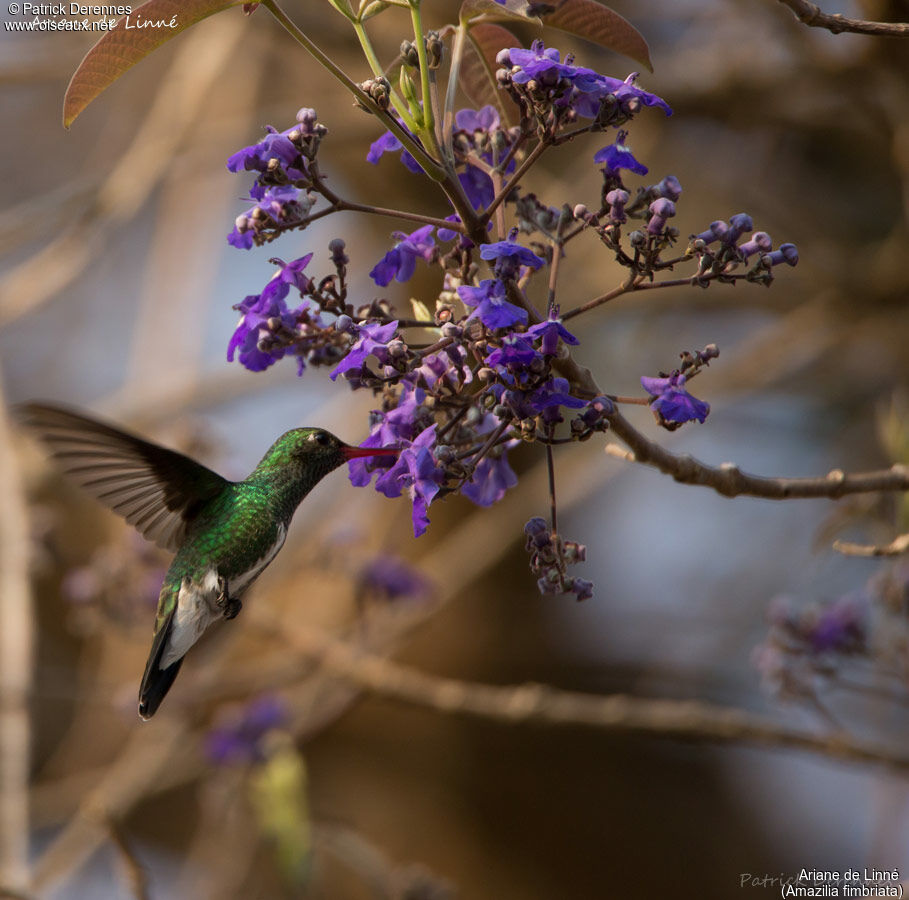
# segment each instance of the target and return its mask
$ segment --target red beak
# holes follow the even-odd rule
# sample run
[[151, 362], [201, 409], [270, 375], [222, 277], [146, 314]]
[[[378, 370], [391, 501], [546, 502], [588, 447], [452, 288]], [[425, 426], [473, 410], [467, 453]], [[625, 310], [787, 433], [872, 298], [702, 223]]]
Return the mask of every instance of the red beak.
[[400, 448], [375, 448], [355, 447], [347, 445], [341, 447], [342, 452], [348, 461], [357, 458], [377, 456], [397, 456], [400, 452]]

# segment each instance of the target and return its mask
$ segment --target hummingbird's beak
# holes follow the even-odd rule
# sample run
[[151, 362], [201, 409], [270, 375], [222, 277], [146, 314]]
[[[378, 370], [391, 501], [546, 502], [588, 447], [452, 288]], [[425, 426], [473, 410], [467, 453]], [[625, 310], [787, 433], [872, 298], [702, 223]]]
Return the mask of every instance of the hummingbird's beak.
[[342, 452], [348, 461], [357, 458], [377, 456], [397, 456], [400, 452], [400, 448], [375, 448], [355, 447], [347, 445], [341, 447]]

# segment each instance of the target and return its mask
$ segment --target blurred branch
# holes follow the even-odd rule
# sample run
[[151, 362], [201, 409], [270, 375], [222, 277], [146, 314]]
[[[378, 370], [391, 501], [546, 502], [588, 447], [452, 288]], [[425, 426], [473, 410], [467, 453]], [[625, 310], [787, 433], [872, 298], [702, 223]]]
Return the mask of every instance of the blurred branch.
[[25, 889], [29, 883], [29, 783], [31, 730], [28, 703], [32, 674], [34, 629], [32, 599], [29, 578], [29, 525], [22, 483], [3, 395], [2, 375], [0, 378], [0, 538], [0, 879], [12, 889]]
[[156, 721], [154, 728], [140, 725], [135, 727], [118, 759], [108, 766], [100, 783], [84, 797], [76, 813], [66, 824], [35, 863], [34, 887], [41, 892], [47, 892], [85, 862], [110, 836], [109, 824], [111, 820], [120, 821], [139, 800], [149, 794], [149, 786], [155, 784], [159, 776], [178, 766], [179, 761], [191, 750], [188, 726], [185, 722], [166, 717]]
[[723, 463], [716, 467], [709, 466], [688, 455], [675, 455], [658, 443], [651, 441], [635, 428], [617, 409], [609, 418], [611, 431], [630, 447], [631, 453], [607, 448], [607, 452], [622, 459], [652, 466], [679, 482], [710, 487], [725, 497], [746, 495], [778, 500], [804, 498], [824, 498], [837, 499], [848, 494], [881, 491], [909, 491], [909, 467], [897, 463], [888, 469], [862, 473], [847, 474], [836, 468], [824, 476], [813, 478], [779, 478], [751, 475], [741, 471], [734, 463]]
[[887, 23], [849, 18], [838, 14], [829, 14], [822, 12], [818, 6], [805, 0], [777, 0], [790, 9], [802, 23], [810, 26], [824, 28], [835, 34], [846, 32], [883, 36], [909, 36], [909, 23]]
[[142, 865], [133, 852], [119, 826], [115, 821], [109, 820], [108, 825], [109, 835], [112, 843], [122, 861], [126, 876], [127, 883], [133, 897], [137, 900], [150, 900], [151, 895], [149, 889], [147, 873]]
[[833, 544], [833, 548], [844, 555], [868, 557], [889, 556], [901, 555], [909, 552], [909, 532], [899, 536], [886, 545], [866, 545], [837, 540]]
[[198, 124], [200, 109], [209, 102], [211, 90], [226, 65], [233, 65], [240, 42], [247, 34], [246, 23], [238, 17], [218, 17], [209, 24], [187, 35], [171, 68], [162, 83], [153, 105], [127, 151], [96, 193], [94, 201], [79, 219], [0, 279], [0, 325], [10, 322], [40, 306], [73, 281], [104, 249], [111, 228], [132, 218], [146, 201], [173, 162], [176, 152], [188, 135]]
[[372, 654], [365, 654], [319, 630], [297, 627], [291, 630], [276, 621], [275, 634], [283, 637], [298, 651], [316, 659], [334, 675], [380, 695], [447, 714], [467, 715], [510, 724], [573, 725], [620, 733], [645, 734], [655, 737], [714, 743], [740, 743], [801, 750], [844, 761], [877, 763], [909, 772], [909, 756], [840, 732], [818, 735], [783, 725], [771, 719], [739, 709], [688, 700], [646, 699], [617, 694], [604, 696], [560, 690], [536, 682], [512, 686], [496, 686], [467, 682], [423, 673]]

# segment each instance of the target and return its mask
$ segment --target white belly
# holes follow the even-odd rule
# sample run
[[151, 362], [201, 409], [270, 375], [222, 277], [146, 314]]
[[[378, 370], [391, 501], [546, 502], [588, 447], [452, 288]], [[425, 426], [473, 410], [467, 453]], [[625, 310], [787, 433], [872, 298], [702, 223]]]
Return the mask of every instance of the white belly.
[[[167, 644], [158, 667], [165, 669], [183, 657], [199, 639], [208, 627], [223, 616], [223, 611], [217, 604], [220, 595], [218, 572], [214, 569], [208, 569], [200, 581], [185, 579], [180, 589]], [[280, 524], [276, 541], [250, 569], [228, 581], [227, 590], [230, 598], [238, 598], [242, 593], [269, 564], [282, 547], [286, 537], [286, 527]]]

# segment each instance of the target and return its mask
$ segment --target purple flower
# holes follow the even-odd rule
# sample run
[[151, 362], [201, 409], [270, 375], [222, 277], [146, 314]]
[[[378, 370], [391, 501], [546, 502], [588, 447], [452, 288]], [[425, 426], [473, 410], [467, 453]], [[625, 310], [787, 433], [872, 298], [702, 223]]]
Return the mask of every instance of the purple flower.
[[229, 244], [240, 249], [251, 249], [256, 236], [261, 232], [280, 225], [286, 228], [303, 222], [312, 206], [312, 200], [301, 200], [301, 190], [289, 185], [265, 187], [255, 184], [250, 193], [250, 199], [254, 201], [254, 205], [236, 219], [234, 228], [227, 238]]
[[604, 163], [606, 171], [613, 176], [622, 168], [641, 175], [647, 174], [648, 168], [636, 160], [630, 150], [624, 143], [627, 133], [621, 130], [613, 143], [602, 148], [593, 157], [595, 163]]
[[232, 363], [235, 354], [239, 349], [239, 362], [251, 371], [263, 371], [285, 355], [285, 348], [277, 344], [272, 350], [260, 349], [260, 344], [272, 334], [276, 328], [295, 329], [298, 315], [309, 305], [307, 300], [295, 313], [288, 310], [285, 299], [292, 285], [301, 291], [308, 289], [310, 279], [302, 273], [312, 258], [312, 254], [308, 254], [287, 264], [279, 259], [270, 260], [281, 267], [267, 284], [260, 295], [250, 295], [234, 307], [243, 314], [228, 345], [227, 360]]
[[403, 490], [408, 490], [413, 503], [412, 518], [415, 538], [421, 536], [428, 526], [428, 507], [439, 491], [445, 475], [444, 470], [437, 465], [432, 453], [436, 438], [436, 424], [432, 424], [421, 432], [399, 455], [393, 466], [379, 476], [376, 482], [376, 489], [388, 497], [399, 497]]
[[505, 284], [497, 279], [484, 279], [477, 287], [467, 286], [460, 286], [457, 290], [459, 297], [466, 306], [475, 307], [468, 319], [478, 317], [486, 327], [493, 329], [510, 327], [520, 322], [524, 324], [529, 320], [527, 311], [507, 301]]
[[387, 344], [393, 338], [398, 326], [397, 320], [383, 325], [376, 323], [361, 325], [352, 325], [359, 336], [347, 354], [328, 376], [334, 381], [338, 375], [352, 370], [363, 369], [369, 356], [374, 356], [380, 363], [385, 364], [388, 360]]
[[438, 387], [447, 387], [457, 393], [461, 386], [469, 383], [473, 380], [473, 376], [466, 350], [457, 344], [453, 344], [435, 353], [425, 355], [421, 360], [421, 364], [408, 373], [404, 378], [414, 384], [421, 382], [431, 391], [439, 392]]
[[509, 240], [500, 241], [483, 245], [480, 250], [481, 258], [488, 261], [495, 260], [494, 271], [497, 277], [504, 280], [514, 278], [522, 265], [537, 270], [544, 264], [544, 260], [528, 249], [515, 242], [513, 238], [516, 234], [517, 229], [513, 229]]
[[640, 380], [643, 388], [653, 399], [650, 406], [659, 417], [661, 424], [669, 423], [682, 424], [693, 419], [703, 424], [710, 410], [709, 404], [689, 394], [684, 388], [686, 376], [676, 372], [667, 377], [654, 377], [642, 376]]
[[281, 698], [271, 695], [262, 695], [228, 718], [224, 724], [210, 730], [206, 738], [206, 754], [212, 762], [221, 765], [241, 763], [260, 762], [264, 759], [263, 739], [270, 731], [281, 728], [289, 719], [286, 705]]
[[[370, 434], [359, 446], [368, 448], [397, 447], [411, 442], [414, 437], [423, 427], [417, 423], [427, 415], [431, 415], [425, 405], [426, 391], [405, 382], [404, 389], [398, 399], [397, 406], [387, 412], [374, 411], [371, 415], [373, 422]], [[386, 456], [355, 458], [348, 462], [350, 480], [353, 485], [362, 487], [368, 485], [373, 475], [378, 471], [392, 468], [396, 461]]]
[[543, 421], [553, 425], [563, 420], [558, 408], [562, 406], [575, 409], [587, 407], [587, 401], [574, 397], [569, 393], [570, 389], [568, 381], [560, 376], [548, 381], [524, 397], [522, 407], [525, 412], [529, 410], [531, 415], [542, 414]]
[[517, 335], [510, 335], [505, 337], [502, 346], [491, 351], [486, 358], [487, 365], [493, 368], [500, 367], [514, 373], [526, 369], [538, 359], [542, 362], [543, 358], [525, 337]]
[[634, 83], [639, 73], [631, 73], [624, 81], [614, 78], [593, 73], [594, 78], [585, 80], [576, 78], [574, 82], [577, 92], [571, 99], [572, 108], [581, 116], [587, 118], [595, 118], [599, 113], [603, 99], [611, 94], [615, 97], [626, 116], [634, 115], [642, 104], [646, 106], [656, 106], [662, 108], [667, 116], [672, 115], [672, 110], [666, 102], [658, 96], [638, 88]]
[[460, 492], [477, 505], [485, 507], [490, 506], [502, 498], [507, 490], [517, 484], [518, 478], [510, 466], [504, 450], [498, 458], [484, 457], [476, 467], [470, 480], [462, 486]]
[[[268, 133], [262, 141], [244, 148], [229, 157], [227, 164], [229, 171], [236, 173], [246, 170], [255, 170], [263, 173], [267, 171], [272, 159], [277, 159], [284, 169], [293, 168], [293, 163], [297, 161], [300, 156], [300, 151], [287, 136], [293, 129], [280, 133], [271, 126], [265, 126]], [[300, 171], [298, 177], [304, 174]]]
[[566, 80], [582, 91], [599, 77], [592, 70], [574, 66], [568, 62], [561, 63], [559, 51], [554, 48], [546, 48], [541, 40], [535, 40], [529, 50], [522, 48], [510, 48], [506, 51], [508, 63], [512, 68], [512, 81], [517, 84], [524, 84], [533, 80], [543, 87], [556, 88], [561, 80]]
[[434, 225], [426, 225], [408, 235], [401, 232], [394, 232], [397, 243], [370, 272], [370, 276], [379, 286], [386, 287], [395, 277], [400, 283], [409, 280], [413, 275], [417, 257], [431, 263], [435, 249], [435, 242], [432, 234]]
[[455, 122], [458, 130], [470, 133], [483, 132], [489, 134], [500, 128], [500, 117], [494, 106], [487, 105], [478, 110], [463, 108], [455, 112]]
[[[395, 152], [403, 150], [401, 154], [401, 162], [412, 172], [416, 174], [422, 174], [423, 170], [412, 155], [408, 151], [404, 150], [402, 142], [391, 132], [387, 132], [372, 144], [366, 158], [371, 164], [377, 165], [383, 154], [387, 152]], [[398, 123], [407, 130], [399, 118]]]
[[[456, 129], [456, 145], [460, 157], [467, 155], [467, 151], [471, 149], [489, 165], [493, 165], [496, 161], [490, 149], [490, 137], [497, 132], [502, 132], [498, 113], [493, 106], [487, 105], [478, 110], [467, 108], [458, 110], [455, 115]], [[474, 208], [478, 210], [487, 206], [493, 201], [495, 194], [494, 184], [489, 174], [481, 168], [466, 161], [466, 168], [457, 175], [465, 193]], [[515, 171], [515, 163], [512, 159], [505, 170], [509, 173]], [[506, 141], [502, 149], [503, 154], [508, 150], [507, 132]]]
[[579, 345], [578, 339], [564, 327], [556, 309], [551, 309], [547, 319], [530, 327], [527, 331], [526, 335], [541, 339], [540, 351], [545, 355], [553, 356], [557, 354], [559, 341], [569, 345]]

